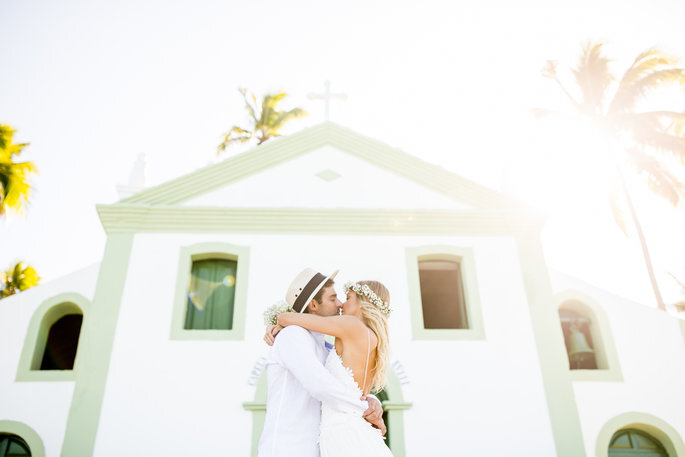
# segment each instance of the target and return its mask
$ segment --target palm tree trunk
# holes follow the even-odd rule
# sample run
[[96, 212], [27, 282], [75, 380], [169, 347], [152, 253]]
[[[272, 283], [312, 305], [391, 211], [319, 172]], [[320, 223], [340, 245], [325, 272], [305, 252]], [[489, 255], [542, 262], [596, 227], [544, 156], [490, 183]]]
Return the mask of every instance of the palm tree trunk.
[[625, 182], [623, 174], [619, 164], [617, 162], [616, 167], [621, 186], [629, 208], [633, 222], [637, 232], [641, 247], [646, 266], [652, 287], [657, 302], [658, 310], [667, 311], [657, 283], [651, 259], [641, 225], [637, 216], [629, 191]]

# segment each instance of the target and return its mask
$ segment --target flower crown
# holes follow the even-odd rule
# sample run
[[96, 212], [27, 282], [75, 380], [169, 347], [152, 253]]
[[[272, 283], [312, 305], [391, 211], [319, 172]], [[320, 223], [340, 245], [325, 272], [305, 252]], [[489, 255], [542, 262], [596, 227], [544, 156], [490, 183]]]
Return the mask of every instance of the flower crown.
[[375, 292], [373, 292], [369, 286], [365, 284], [361, 285], [357, 283], [347, 282], [344, 287], [346, 292], [352, 291], [360, 295], [364, 295], [369, 301], [380, 309], [382, 313], [386, 316], [390, 314], [391, 310], [388, 303], [383, 301]]

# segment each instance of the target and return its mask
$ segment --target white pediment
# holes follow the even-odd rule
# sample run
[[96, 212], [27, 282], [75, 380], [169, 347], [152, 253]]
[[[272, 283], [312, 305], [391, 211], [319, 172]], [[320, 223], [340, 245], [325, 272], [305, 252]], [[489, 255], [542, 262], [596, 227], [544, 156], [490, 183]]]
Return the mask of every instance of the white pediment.
[[181, 206], [195, 206], [265, 208], [283, 207], [292, 208], [359, 208], [418, 209], [468, 209], [468, 206], [444, 194], [428, 188], [397, 174], [368, 162], [330, 145], [324, 145], [284, 162], [216, 188], [182, 202]]

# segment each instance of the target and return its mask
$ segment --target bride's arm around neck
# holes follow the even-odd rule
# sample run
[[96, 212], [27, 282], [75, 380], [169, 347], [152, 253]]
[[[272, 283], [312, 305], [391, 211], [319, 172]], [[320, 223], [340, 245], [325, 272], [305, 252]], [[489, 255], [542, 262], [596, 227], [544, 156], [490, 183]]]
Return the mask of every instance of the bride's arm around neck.
[[357, 317], [351, 316], [332, 316], [326, 317], [310, 314], [289, 312], [291, 313], [283, 313], [278, 316], [278, 324], [284, 327], [291, 325], [297, 325], [312, 331], [334, 336], [341, 339], [344, 339], [357, 336], [361, 332], [365, 331], [365, 325]]

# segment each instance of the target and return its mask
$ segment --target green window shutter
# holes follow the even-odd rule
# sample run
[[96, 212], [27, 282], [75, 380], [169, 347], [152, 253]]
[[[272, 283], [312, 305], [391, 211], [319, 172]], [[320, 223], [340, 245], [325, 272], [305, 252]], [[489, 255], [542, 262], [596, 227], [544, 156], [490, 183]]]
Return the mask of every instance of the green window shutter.
[[226, 259], [193, 260], [187, 302], [187, 309], [184, 329], [232, 329], [233, 323], [237, 261]]

